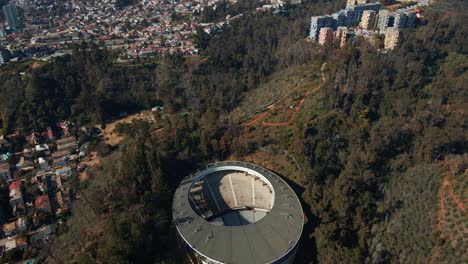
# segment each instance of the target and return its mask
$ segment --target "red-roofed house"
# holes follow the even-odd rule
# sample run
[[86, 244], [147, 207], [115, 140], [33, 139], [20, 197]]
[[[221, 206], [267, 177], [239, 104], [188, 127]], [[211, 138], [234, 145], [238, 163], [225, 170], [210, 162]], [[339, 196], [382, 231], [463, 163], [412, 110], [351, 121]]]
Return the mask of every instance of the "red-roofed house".
[[13, 210], [13, 215], [20, 215], [24, 213], [25, 211], [24, 201], [23, 196], [21, 189], [22, 181], [21, 179], [18, 179], [11, 182], [10, 181], [9, 187], [9, 191], [10, 205], [12, 206]]
[[10, 182], [9, 186], [9, 190], [11, 191], [13, 190], [20, 189], [22, 182], [22, 180], [20, 179], [16, 179], [18, 180], [15, 180], [11, 182]]
[[44, 195], [36, 197], [35, 203], [35, 207], [39, 210], [46, 212], [52, 212], [50, 204], [50, 201], [48, 195]]

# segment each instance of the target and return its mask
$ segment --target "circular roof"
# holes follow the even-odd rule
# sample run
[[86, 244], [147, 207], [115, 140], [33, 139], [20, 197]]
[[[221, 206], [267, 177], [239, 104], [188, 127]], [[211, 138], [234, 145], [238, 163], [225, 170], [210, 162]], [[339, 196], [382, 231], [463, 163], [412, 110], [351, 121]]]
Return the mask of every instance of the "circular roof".
[[[177, 228], [184, 241], [201, 255], [213, 261], [225, 263], [268, 263], [273, 262], [287, 255], [296, 245], [301, 235], [304, 221], [302, 208], [298, 198], [290, 186], [277, 175], [266, 169], [251, 163], [230, 161], [209, 164], [188, 176], [182, 181], [175, 193], [173, 203], [173, 217]], [[243, 225], [214, 224], [206, 219], [210, 219], [210, 212], [200, 210], [199, 201], [194, 201], [196, 186], [211, 178], [216, 182], [215, 175], [227, 171], [244, 173], [258, 179], [271, 190], [271, 194], [263, 197], [263, 202], [256, 202], [268, 206], [269, 211], [260, 218]], [[234, 198], [236, 205], [240, 204], [245, 205], [240, 197]], [[235, 197], [233, 183], [230, 182], [232, 194]], [[213, 195], [220, 195], [213, 192], [208, 184], [209, 192]], [[231, 205], [232, 201], [227, 202], [228, 208], [236, 206]], [[254, 191], [254, 183], [252, 179], [252, 194]], [[223, 210], [217, 202], [217, 209]], [[261, 200], [254, 195], [253, 200]]]

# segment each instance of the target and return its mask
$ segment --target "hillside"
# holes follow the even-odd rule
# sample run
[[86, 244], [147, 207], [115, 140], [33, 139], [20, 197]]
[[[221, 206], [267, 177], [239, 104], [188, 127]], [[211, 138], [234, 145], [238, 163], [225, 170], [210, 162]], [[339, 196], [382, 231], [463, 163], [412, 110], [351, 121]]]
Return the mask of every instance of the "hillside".
[[[213, 35], [202, 37], [206, 46], [200, 57], [186, 58], [177, 54], [165, 56], [158, 61], [136, 66], [112, 64], [113, 54], [96, 46], [76, 46], [73, 54], [32, 70], [24, 65], [15, 65], [27, 73], [21, 77], [9, 68], [0, 74], [9, 80], [0, 84], [4, 131], [42, 129], [62, 118], [80, 125], [108, 125], [100, 137], [89, 139], [100, 160], [89, 169], [82, 182], [77, 182], [77, 197], [71, 214], [61, 224], [54, 244], [37, 258], [52, 263], [180, 263], [185, 261], [183, 251], [179, 248], [171, 218], [171, 203], [175, 188], [188, 173], [206, 163], [219, 160], [242, 160], [256, 163], [274, 171], [288, 182], [300, 197], [306, 220], [297, 259], [298, 263], [448, 263], [466, 259], [466, 201], [467, 131], [468, 32], [464, 11], [465, 1], [452, 0], [433, 4], [418, 28], [404, 31], [402, 44], [395, 51], [384, 52], [364, 41], [338, 49], [320, 46], [304, 41], [308, 25], [305, 17], [326, 3], [310, 4], [308, 11], [297, 8], [282, 17], [269, 14], [247, 15]], [[123, 112], [135, 113], [157, 106], [150, 118], [116, 118]]]

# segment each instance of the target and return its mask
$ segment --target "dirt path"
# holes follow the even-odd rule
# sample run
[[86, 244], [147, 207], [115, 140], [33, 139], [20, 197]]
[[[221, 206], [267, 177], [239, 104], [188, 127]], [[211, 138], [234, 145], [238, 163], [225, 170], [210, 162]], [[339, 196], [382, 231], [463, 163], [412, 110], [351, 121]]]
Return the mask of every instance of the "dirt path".
[[[447, 236], [444, 232], [444, 218], [446, 207], [445, 209], [444, 196], [447, 191], [452, 201], [454, 202], [459, 211], [465, 212], [465, 207], [463, 203], [452, 190], [451, 185], [452, 184], [449, 179], [450, 175], [450, 172], [446, 172], [444, 176], [441, 187], [439, 188], [438, 195], [438, 199], [439, 203], [437, 217], [437, 229], [440, 233], [440, 238], [447, 238]], [[431, 257], [429, 261], [430, 264], [433, 264], [439, 257], [446, 244], [445, 244], [437, 248], [435, 253]]]
[[463, 203], [455, 194], [452, 190], [450, 181], [448, 179], [448, 175], [446, 175], [445, 179], [444, 177], [443, 185], [447, 187], [447, 190], [455, 204], [456, 204], [457, 208], [463, 212], [465, 211], [465, 208]]
[[[318, 91], [322, 85], [318, 85], [318, 86], [310, 90], [305, 92], [300, 100], [293, 109], [288, 118], [287, 121], [281, 122], [273, 122], [263, 121], [259, 124], [262, 126], [277, 127], [282, 127], [290, 125], [301, 108], [307, 96]], [[275, 103], [274, 103], [267, 107], [265, 111], [259, 114], [253, 119], [243, 124], [245, 127], [256, 125], [267, 115], [269, 111], [274, 108], [275, 104], [287, 97], [283, 97]], [[326, 77], [325, 73], [326, 63], [323, 63], [320, 69], [320, 76], [322, 81], [324, 82], [326, 81]], [[294, 88], [295, 91], [302, 83], [304, 80], [303, 78]], [[288, 96], [292, 94], [293, 93], [289, 93]]]
[[[263, 121], [259, 124], [262, 126], [277, 127], [282, 127], [290, 125], [301, 108], [304, 102], [306, 97], [311, 94], [316, 92], [320, 89], [321, 85], [318, 86], [304, 93], [301, 99], [300, 100], [293, 109], [289, 116], [287, 120], [283, 122], [273, 122]], [[268, 113], [272, 108], [273, 107], [269, 106], [267, 111], [263, 112], [258, 115], [253, 119], [250, 121], [246, 123], [244, 123], [244, 126], [250, 126], [257, 125]]]
[[263, 117], [267, 115], [268, 111], [264, 111], [266, 112], [263, 112], [259, 114], [253, 119], [250, 121], [246, 123], [244, 123], [244, 126], [249, 126], [256, 125]]

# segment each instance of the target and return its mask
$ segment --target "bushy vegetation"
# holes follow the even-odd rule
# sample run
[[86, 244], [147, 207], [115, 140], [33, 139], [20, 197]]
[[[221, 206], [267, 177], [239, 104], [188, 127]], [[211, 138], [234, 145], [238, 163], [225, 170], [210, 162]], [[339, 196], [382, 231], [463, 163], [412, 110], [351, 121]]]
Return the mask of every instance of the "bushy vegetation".
[[438, 189], [442, 180], [441, 173], [441, 169], [434, 165], [428, 164], [420, 164], [408, 169], [405, 173], [398, 175], [393, 175], [388, 183], [382, 184], [382, 191], [384, 198], [382, 202], [378, 204], [377, 212], [381, 214], [383, 220], [373, 226], [371, 232], [374, 236], [370, 243], [370, 252], [369, 257], [372, 263], [380, 263], [384, 262], [395, 263], [406, 263], [410, 262], [414, 263], [429, 262], [434, 246], [441, 242], [435, 231], [435, 226], [437, 214], [438, 196]]
[[[428, 11], [426, 25], [414, 30], [404, 32], [405, 40], [397, 50], [386, 54], [379, 52], [366, 43], [336, 51], [326, 60], [328, 80], [325, 85], [322, 103], [328, 108], [328, 113], [312, 119], [304, 125], [304, 119], [299, 122], [306, 127], [295, 136], [296, 140], [290, 145], [300, 147], [295, 150], [298, 156], [303, 155], [310, 171], [304, 179], [308, 184], [308, 200], [314, 214], [319, 218], [314, 232], [317, 251], [317, 261], [321, 263], [335, 263], [347, 260], [358, 264], [371, 259], [376, 246], [369, 243], [374, 235], [370, 231], [375, 223], [383, 222], [383, 233], [375, 236], [389, 236], [391, 232], [398, 232], [394, 224], [403, 225], [407, 234], [414, 234], [414, 238], [395, 238], [392, 243], [406, 242], [399, 245], [381, 243], [378, 248], [382, 255], [374, 256], [376, 264], [386, 259], [392, 262], [417, 262], [426, 259], [431, 249], [435, 224], [434, 214], [438, 205], [434, 200], [439, 184], [434, 180], [435, 174], [430, 178], [415, 171], [416, 167], [435, 162], [450, 154], [462, 154], [466, 152], [467, 144], [465, 136], [466, 120], [461, 112], [449, 110], [452, 105], [466, 104], [466, 90], [463, 85], [468, 79], [467, 71], [466, 27], [460, 24], [462, 13], [455, 12]], [[401, 195], [402, 208], [398, 210], [393, 205], [380, 202], [391, 197], [384, 191], [396, 178], [403, 182], [413, 182]], [[406, 218], [405, 210], [415, 210], [421, 214]], [[409, 240], [414, 250], [410, 254], [404, 246]], [[421, 188], [426, 188], [424, 197], [416, 198]], [[447, 8], [446, 3], [440, 3], [434, 10]], [[385, 224], [387, 218], [399, 220]], [[427, 212], [430, 200], [434, 209]]]
[[14, 65], [6, 68], [0, 73], [1, 79], [7, 80], [0, 85], [2, 92], [0, 96], [1, 107], [0, 111], [8, 118], [4, 118], [4, 127], [6, 131], [12, 128], [20, 128], [26, 131], [33, 129], [43, 129], [61, 119], [66, 119], [82, 124], [95, 123], [99, 124], [120, 113], [149, 107], [156, 101], [149, 95], [155, 93], [153, 71], [153, 67], [114, 67], [112, 63], [112, 54], [93, 45], [83, 45], [75, 47], [71, 56], [60, 58], [51, 63], [37, 69], [25, 69], [25, 78], [21, 77]]
[[[300, 175], [295, 181], [305, 190], [302, 197], [308, 220], [298, 258], [302, 263], [375, 263], [424, 262], [441, 241], [436, 231], [437, 191], [441, 183], [440, 171], [435, 163], [448, 156], [466, 154], [467, 145], [465, 133], [467, 122], [463, 108], [466, 104], [466, 91], [468, 60], [467, 26], [464, 19], [465, 1], [453, 0], [436, 4], [425, 13], [426, 18], [419, 28], [403, 32], [404, 39], [400, 47], [394, 51], [385, 53], [363, 41], [339, 50], [319, 47], [303, 40], [307, 32], [308, 14], [315, 13], [324, 2], [308, 6], [302, 10], [292, 9], [288, 16], [274, 16], [270, 14], [247, 15], [211, 35], [199, 32], [203, 61], [178, 55], [166, 56], [159, 61], [147, 64], [121, 66], [113, 65], [112, 54], [91, 45], [76, 47], [73, 55], [29, 72], [24, 78], [7, 70], [1, 73], [8, 80], [0, 85], [0, 110], [4, 116], [4, 128], [42, 128], [59, 119], [69, 119], [79, 123], [100, 123], [125, 111], [131, 112], [158, 104], [164, 106], [165, 119], [158, 118], [157, 128], [145, 122], [119, 128], [119, 132], [130, 134], [117, 151], [106, 157], [101, 169], [96, 169], [94, 175], [83, 189], [72, 216], [61, 232], [56, 249], [52, 256], [59, 262], [85, 263], [94, 261], [143, 263], [183, 261], [176, 251], [170, 213], [172, 192], [183, 176], [203, 163], [229, 156], [243, 159], [259, 148], [269, 144], [268, 151], [285, 152], [294, 159]], [[257, 95], [257, 89], [267, 89], [271, 77], [291, 69], [302, 69], [305, 74], [291, 74], [297, 84], [302, 78], [307, 85], [315, 84], [319, 78], [322, 64], [325, 80], [318, 95], [308, 101], [290, 126], [283, 128], [270, 128], [262, 132], [256, 128], [244, 128], [237, 119], [231, 119], [233, 110], [249, 101], [248, 96]], [[267, 136], [248, 139], [254, 133]], [[151, 133], [160, 127], [165, 128], [159, 134]]]

